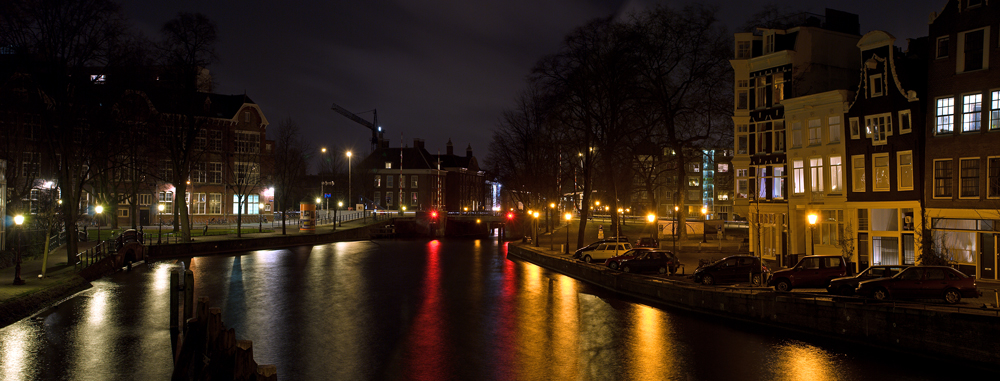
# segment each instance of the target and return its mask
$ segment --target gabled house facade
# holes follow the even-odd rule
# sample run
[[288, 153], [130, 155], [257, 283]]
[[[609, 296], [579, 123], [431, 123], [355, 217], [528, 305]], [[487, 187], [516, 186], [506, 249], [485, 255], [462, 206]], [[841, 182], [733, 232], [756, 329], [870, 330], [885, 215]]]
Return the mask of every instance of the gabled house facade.
[[979, 0], [949, 0], [940, 12], [931, 15], [928, 40], [930, 46], [928, 59], [926, 109], [926, 146], [924, 162], [928, 174], [924, 180], [924, 197], [933, 247], [936, 253], [955, 264], [962, 272], [987, 280], [1000, 280], [998, 269], [998, 222], [1000, 218], [1000, 48], [997, 43], [1000, 39], [1000, 2]]
[[848, 207], [844, 228], [839, 232], [842, 244], [854, 249], [856, 269], [861, 271], [871, 265], [883, 265], [916, 264], [920, 249], [920, 227], [923, 223], [922, 215], [923, 179], [924, 168], [923, 157], [926, 80], [926, 39], [911, 40], [906, 52], [895, 46], [896, 38], [884, 31], [873, 31], [864, 35], [858, 43], [861, 64], [856, 95], [852, 98], [847, 115], [847, 126], [845, 169]]
[[[758, 33], [736, 33], [735, 38], [735, 57], [731, 62], [735, 76], [735, 102], [734, 106], [735, 154], [732, 161], [735, 172], [734, 216], [750, 217], [750, 250], [763, 258], [783, 262], [790, 253], [788, 225], [801, 223], [789, 210], [787, 182], [789, 172], [788, 151], [789, 138], [785, 102], [790, 99], [842, 89], [845, 83], [855, 83], [857, 42], [860, 37], [857, 15], [828, 9], [824, 16], [813, 16], [800, 21], [798, 25], [780, 29], [758, 28]], [[829, 118], [821, 120], [822, 126], [828, 129]]]

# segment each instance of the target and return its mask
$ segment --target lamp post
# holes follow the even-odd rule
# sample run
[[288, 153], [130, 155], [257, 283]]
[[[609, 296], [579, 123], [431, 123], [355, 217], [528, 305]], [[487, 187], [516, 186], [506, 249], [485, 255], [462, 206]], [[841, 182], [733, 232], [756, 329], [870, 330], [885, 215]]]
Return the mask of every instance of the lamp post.
[[538, 238], [538, 218], [540, 214], [538, 211], [533, 212], [533, 213], [535, 229], [534, 227], [535, 238], [534, 239], [535, 243], [535, 247], [539, 247]]
[[572, 213], [567, 212], [564, 216], [567, 224], [566, 229], [566, 243], [565, 254], [569, 254], [568, 249], [569, 251], [569, 233], [570, 227], [569, 225], [571, 221], [572, 215]]
[[[98, 245], [102, 244], [101, 243], [101, 233], [100, 229], [101, 227], [101, 223], [100, 219], [98, 219], [97, 224], [98, 231], [97, 236]], [[98, 204], [95, 208], [95, 216], [100, 217], [100, 216], [103, 211], [103, 207], [99, 205]]]
[[549, 204], [549, 208], [546, 212], [546, 221], [547, 225], [546, 230], [547, 232], [553, 229], [552, 226], [551, 214], [553, 213], [555, 207], [555, 203], [553, 202]]
[[818, 217], [815, 213], [811, 213], [807, 216], [810, 227], [810, 233], [811, 255], [815, 255], [815, 227]]
[[674, 208], [674, 217], [672, 225], [673, 225], [673, 234], [672, 238], [673, 244], [673, 250], [675, 254], [677, 251], [676, 247], [677, 235], [679, 219], [677, 215], [679, 211], [679, 206], [675, 205]]
[[349, 193], [348, 202], [348, 207], [350, 208], [353, 201], [351, 191], [351, 186], [352, 186], [351, 182], [352, 178], [351, 173], [352, 170], [351, 165], [352, 152], [347, 150], [346, 154], [348, 158], [349, 163], [348, 167], [349, 171], [349, 180], [348, 195]]
[[702, 243], [707, 243], [707, 219], [708, 221], [707, 214], [707, 206], [703, 206], [701, 209], [701, 212], [704, 217], [703, 228], [703, 239]]
[[339, 225], [340, 226], [342, 226], [342, 219], [338, 219], [337, 216], [337, 211], [343, 206], [343, 202], [342, 201], [338, 201], [337, 207], [335, 210], [335, 219]]
[[[652, 224], [655, 222], [656, 218], [654, 214], [651, 213], [647, 215], [647, 221]], [[651, 225], [650, 238], [654, 238], [653, 233], [655, 230], [655, 225], [653, 225], [652, 227]]]
[[[324, 210], [324, 215], [328, 214], [328, 205], [326, 204], [325, 183], [323, 180], [322, 173], [323, 169], [321, 165], [320, 171], [321, 189], [321, 193], [324, 203], [323, 202]], [[326, 155], [326, 151], [327, 151], [325, 147], [321, 148], [321, 150], [323, 156], [325, 160]]]
[[162, 214], [164, 210], [164, 204], [160, 203], [157, 207], [158, 212], [157, 215], [159, 219], [158, 228], [158, 238], [157, 243], [159, 246], [162, 242]]
[[25, 281], [20, 277], [21, 269], [21, 227], [24, 221], [23, 215], [18, 215], [14, 217], [14, 221], [18, 231], [18, 246], [16, 252], [16, 256], [15, 277], [12, 284], [15, 285], [24, 285]]

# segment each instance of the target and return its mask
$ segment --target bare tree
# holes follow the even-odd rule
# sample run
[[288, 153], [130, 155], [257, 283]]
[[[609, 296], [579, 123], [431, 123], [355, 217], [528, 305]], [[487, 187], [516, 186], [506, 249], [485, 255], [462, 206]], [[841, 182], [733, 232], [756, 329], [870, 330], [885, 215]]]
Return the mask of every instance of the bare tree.
[[206, 74], [206, 67], [216, 60], [214, 48], [217, 36], [217, 26], [203, 14], [181, 12], [175, 18], [165, 24], [161, 30], [163, 38], [159, 45], [161, 60], [168, 69], [166, 75], [171, 77], [169, 83], [175, 83], [179, 87], [172, 102], [179, 112], [166, 123], [164, 132], [168, 139], [161, 139], [167, 149], [172, 176], [168, 181], [172, 182], [176, 189], [176, 196], [180, 202], [175, 202], [178, 218], [173, 219], [175, 231], [179, 227], [184, 241], [190, 241], [190, 224], [188, 206], [183, 200], [192, 171], [204, 150], [195, 144], [197, 137], [205, 128], [205, 118], [199, 117], [206, 106], [204, 94], [199, 95], [200, 90], [211, 91], [211, 84]]
[[[62, 214], [66, 226], [73, 226], [80, 216], [79, 203], [84, 188], [96, 163], [91, 158], [97, 135], [85, 132], [88, 126], [80, 121], [90, 120], [90, 114], [100, 110], [92, 105], [89, 78], [83, 74], [86, 67], [101, 67], [106, 65], [115, 40], [126, 30], [119, 4], [106, 0], [12, 0], [5, 3], [0, 14], [0, 45], [17, 47], [22, 57], [29, 57], [18, 63], [18, 70], [31, 74], [39, 92], [43, 94], [47, 103], [47, 109], [40, 121], [38, 128], [45, 152], [45, 156], [58, 172], [58, 183], [63, 197]], [[68, 229], [67, 263], [75, 260], [77, 236], [75, 229]]]
[[286, 234], [286, 222], [285, 213], [296, 206], [296, 201], [304, 197], [299, 186], [306, 175], [307, 162], [306, 153], [310, 151], [309, 146], [304, 140], [297, 124], [289, 117], [280, 122], [277, 129], [273, 165], [275, 192], [276, 210], [280, 211], [282, 216], [282, 234]]

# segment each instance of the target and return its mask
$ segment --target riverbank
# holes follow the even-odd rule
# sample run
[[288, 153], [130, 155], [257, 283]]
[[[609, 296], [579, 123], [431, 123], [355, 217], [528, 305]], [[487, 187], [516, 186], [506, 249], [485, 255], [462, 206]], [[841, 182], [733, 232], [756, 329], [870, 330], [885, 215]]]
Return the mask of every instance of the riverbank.
[[613, 271], [604, 266], [578, 262], [558, 253], [526, 245], [510, 244], [508, 255], [610, 290], [657, 304], [794, 331], [919, 355], [953, 359], [988, 368], [1000, 365], [1000, 311], [993, 309], [964, 308], [933, 304], [878, 302], [856, 298], [844, 298], [813, 294], [779, 293], [768, 288], [728, 287], [704, 286], [685, 281], [656, 278]]

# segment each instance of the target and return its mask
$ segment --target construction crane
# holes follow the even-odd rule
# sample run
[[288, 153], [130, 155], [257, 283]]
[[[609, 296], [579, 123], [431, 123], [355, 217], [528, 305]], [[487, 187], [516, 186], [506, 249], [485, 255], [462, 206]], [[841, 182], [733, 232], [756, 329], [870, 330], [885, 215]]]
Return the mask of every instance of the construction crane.
[[377, 117], [377, 111], [373, 109], [372, 111], [373, 115], [373, 122], [369, 122], [344, 108], [334, 103], [331, 107], [331, 109], [353, 121], [366, 127], [372, 131], [371, 144], [371, 152], [374, 152], [382, 138], [383, 133], [381, 128], [378, 124]]

